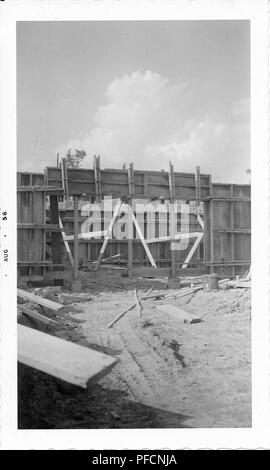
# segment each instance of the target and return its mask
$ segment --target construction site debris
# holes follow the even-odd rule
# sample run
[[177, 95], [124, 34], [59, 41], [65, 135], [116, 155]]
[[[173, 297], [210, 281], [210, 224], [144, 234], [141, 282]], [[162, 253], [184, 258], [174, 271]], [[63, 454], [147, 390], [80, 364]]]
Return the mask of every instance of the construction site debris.
[[203, 275], [202, 277], [203, 289], [206, 291], [218, 290], [219, 289], [218, 276], [216, 273], [210, 273], [212, 274]]

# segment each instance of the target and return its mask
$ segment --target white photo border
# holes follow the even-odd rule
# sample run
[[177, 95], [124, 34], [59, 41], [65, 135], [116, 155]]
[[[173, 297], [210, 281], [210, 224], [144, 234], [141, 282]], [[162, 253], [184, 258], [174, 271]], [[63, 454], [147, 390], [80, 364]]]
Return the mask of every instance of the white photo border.
[[[270, 395], [269, 314], [269, 231], [269, 90], [268, 76], [269, 72], [268, 53], [269, 43], [269, 9], [267, 0], [173, 0], [115, 0], [111, 1], [77, 0], [8, 0], [0, 3], [0, 47], [1, 69], [0, 78], [1, 160], [0, 183], [1, 209], [8, 212], [5, 246], [9, 252], [8, 266], [3, 267], [3, 239], [1, 238], [1, 390], [1, 430], [0, 445], [2, 449], [175, 449], [240, 449], [270, 448]], [[245, 19], [250, 21], [251, 29], [251, 161], [252, 195], [252, 427], [244, 429], [239, 428], [205, 429], [129, 429], [93, 430], [17, 430], [17, 392], [16, 293], [17, 272], [16, 263], [16, 152], [16, 21], [52, 21], [157, 20], [219, 20]], [[1, 219], [0, 235], [4, 226]]]

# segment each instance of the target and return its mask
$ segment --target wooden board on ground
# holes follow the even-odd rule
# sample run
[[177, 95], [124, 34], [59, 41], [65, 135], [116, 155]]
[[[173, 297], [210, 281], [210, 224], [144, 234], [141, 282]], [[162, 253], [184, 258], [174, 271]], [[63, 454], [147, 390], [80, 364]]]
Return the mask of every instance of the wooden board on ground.
[[24, 299], [38, 304], [46, 308], [55, 312], [59, 312], [63, 309], [63, 305], [57, 303], [53, 301], [47, 299], [40, 296], [37, 296], [27, 291], [21, 289], [17, 289], [17, 296]]
[[181, 321], [185, 323], [197, 323], [202, 321], [201, 318], [197, 317], [194, 315], [184, 310], [169, 304], [161, 304], [156, 307], [159, 311], [163, 312], [171, 316], [177, 320]]
[[242, 281], [238, 280], [240, 281], [233, 281], [229, 283], [228, 284], [228, 285], [233, 287], [236, 288], [251, 288], [251, 281]]
[[118, 361], [113, 357], [73, 343], [19, 324], [18, 327], [18, 361], [28, 366], [41, 371], [65, 381], [86, 389], [91, 379], [99, 379], [108, 373], [116, 363]]

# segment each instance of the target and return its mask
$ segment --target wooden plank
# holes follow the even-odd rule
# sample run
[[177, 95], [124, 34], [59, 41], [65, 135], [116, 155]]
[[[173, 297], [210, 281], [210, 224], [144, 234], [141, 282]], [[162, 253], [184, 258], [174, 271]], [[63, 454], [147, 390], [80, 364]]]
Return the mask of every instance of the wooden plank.
[[46, 308], [55, 312], [59, 312], [63, 310], [63, 305], [59, 304], [55, 302], [39, 296], [33, 294], [27, 291], [25, 291], [21, 289], [17, 289], [17, 296], [21, 298], [25, 299], [38, 304]]
[[60, 323], [57, 321], [51, 318], [49, 318], [41, 314], [30, 309], [22, 304], [18, 305], [19, 310], [21, 310], [23, 314], [24, 314], [34, 320], [36, 320], [42, 323], [49, 325], [49, 326], [58, 327], [60, 326]]
[[[78, 234], [78, 239], [83, 240], [90, 240], [93, 238], [100, 238], [108, 235], [108, 230], [104, 230], [106, 231], [89, 232], [81, 233]], [[65, 235], [65, 240], [68, 241], [73, 241], [74, 239], [74, 235]]]
[[[158, 267], [156, 268], [143, 266], [141, 267], [133, 267], [133, 277], [147, 277], [160, 278], [166, 276], [171, 276], [171, 267]], [[209, 272], [208, 268], [202, 266], [194, 268], [187, 267], [189, 268], [176, 268], [176, 276], [193, 276], [205, 274]]]
[[104, 354], [45, 333], [26, 327], [22, 325], [18, 325], [18, 361], [28, 366], [80, 387], [86, 389], [92, 379], [99, 379], [110, 371], [117, 361], [115, 358]]
[[63, 190], [60, 188], [58, 188], [50, 186], [20, 186], [18, 187], [17, 188], [17, 192], [38, 192], [50, 194], [61, 195], [63, 194]]
[[203, 233], [201, 232], [192, 232], [188, 233], [177, 233], [174, 235], [165, 236], [157, 238], [149, 239], [145, 240], [147, 244], [156, 243], [167, 241], [176, 240], [186, 239], [197, 238]]
[[29, 223], [18, 223], [17, 226], [18, 229], [22, 229], [41, 230], [39, 229], [45, 230], [51, 232], [55, 231], [60, 233], [61, 229], [58, 225], [51, 224], [47, 224]]
[[182, 321], [182, 322], [191, 324], [201, 322], [201, 318], [172, 305], [166, 304], [162, 304], [157, 306], [156, 305], [156, 309], [162, 312], [163, 312], [177, 320]]

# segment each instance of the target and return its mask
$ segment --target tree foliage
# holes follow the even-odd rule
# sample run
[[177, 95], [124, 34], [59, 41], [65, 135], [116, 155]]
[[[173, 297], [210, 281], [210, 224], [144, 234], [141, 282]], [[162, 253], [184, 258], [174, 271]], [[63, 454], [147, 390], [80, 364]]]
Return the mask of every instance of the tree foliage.
[[66, 155], [66, 166], [69, 168], [79, 168], [83, 160], [86, 156], [86, 152], [84, 150], [74, 149], [76, 150], [69, 149]]

